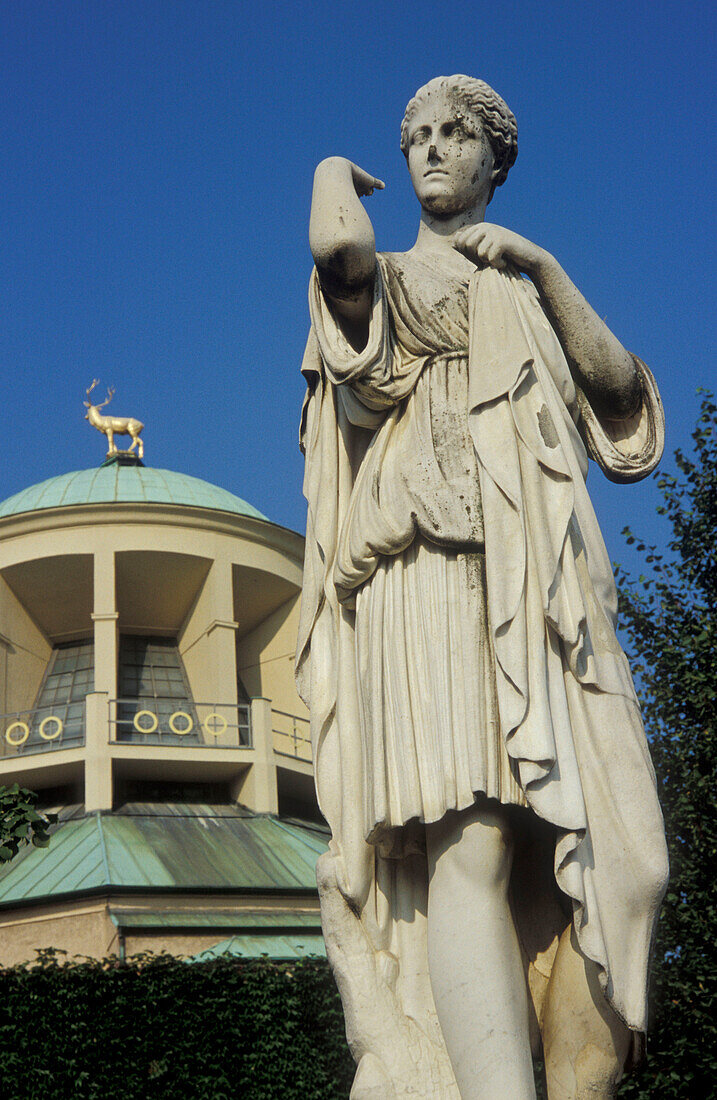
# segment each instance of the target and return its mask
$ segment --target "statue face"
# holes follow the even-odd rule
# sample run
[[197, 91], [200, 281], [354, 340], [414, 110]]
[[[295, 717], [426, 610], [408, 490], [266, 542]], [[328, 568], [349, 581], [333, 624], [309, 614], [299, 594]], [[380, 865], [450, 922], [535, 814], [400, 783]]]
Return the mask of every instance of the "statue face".
[[409, 125], [408, 166], [414, 189], [422, 207], [433, 216], [447, 218], [469, 211], [488, 201], [495, 172], [493, 153], [479, 118], [455, 101], [448, 91], [443, 90], [429, 95], [416, 111]]

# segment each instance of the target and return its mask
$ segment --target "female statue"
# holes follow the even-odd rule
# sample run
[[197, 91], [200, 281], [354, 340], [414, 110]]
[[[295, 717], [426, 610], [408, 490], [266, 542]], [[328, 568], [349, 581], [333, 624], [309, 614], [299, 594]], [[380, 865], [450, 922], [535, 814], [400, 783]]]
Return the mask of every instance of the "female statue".
[[408, 252], [376, 254], [373, 229], [360, 199], [384, 184], [348, 160], [330, 157], [316, 169], [309, 236], [316, 267], [310, 289], [312, 327], [303, 368], [309, 385], [303, 423], [308, 511], [305, 577], [297, 667], [299, 687], [311, 710], [318, 797], [333, 836], [318, 869], [327, 950], [342, 993], [349, 1041], [359, 1066], [351, 1096], [526, 1100], [535, 1096], [531, 1055], [543, 1046], [550, 1099], [611, 1096], [645, 1029], [648, 956], [667, 873], [662, 817], [630, 672], [615, 635], [616, 595], [610, 565], [585, 488], [588, 454], [617, 482], [644, 478], [660, 459], [664, 429], [659, 397], [648, 368], [621, 346], [548, 251], [485, 219], [486, 207], [516, 158], [516, 122], [504, 101], [482, 81], [456, 76], [432, 80], [408, 103], [400, 143], [422, 211], [416, 243]]

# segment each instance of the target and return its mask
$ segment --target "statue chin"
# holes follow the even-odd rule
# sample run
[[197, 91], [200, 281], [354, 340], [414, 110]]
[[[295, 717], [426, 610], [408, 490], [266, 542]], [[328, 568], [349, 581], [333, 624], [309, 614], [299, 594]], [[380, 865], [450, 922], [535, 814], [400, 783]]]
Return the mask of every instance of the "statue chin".
[[426, 213], [435, 218], [442, 218], [447, 219], [461, 214], [472, 208], [473, 203], [466, 204], [465, 200], [454, 194], [446, 193], [427, 196], [418, 196], [422, 208]]

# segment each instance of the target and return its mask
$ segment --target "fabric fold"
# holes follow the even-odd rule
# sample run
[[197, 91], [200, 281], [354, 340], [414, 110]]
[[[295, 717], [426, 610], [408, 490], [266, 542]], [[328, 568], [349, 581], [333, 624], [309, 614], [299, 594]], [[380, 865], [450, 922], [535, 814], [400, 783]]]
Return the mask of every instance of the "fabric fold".
[[[627, 481], [651, 470], [659, 457], [661, 407], [650, 375], [640, 366], [644, 400], [633, 429], [602, 425], [574, 385], [562, 350], [532, 287], [516, 273], [484, 269], [473, 275], [468, 290], [465, 320], [451, 319], [459, 338], [463, 323], [468, 375], [464, 416], [480, 488], [481, 528], [461, 518], [459, 546], [466, 530], [484, 548], [486, 601], [501, 737], [530, 808], [555, 829], [554, 875], [562, 892], [573, 901], [575, 929], [584, 954], [598, 964], [606, 996], [631, 1029], [645, 1031], [648, 952], [667, 873], [664, 836], [654, 777], [629, 668], [615, 635], [616, 593], [610, 563], [585, 486], [588, 452], [613, 476]], [[430, 404], [430, 371], [439, 369], [441, 352], [430, 331], [419, 331], [420, 311], [410, 306], [403, 279], [391, 280], [391, 257], [380, 257], [368, 347], [357, 356], [343, 338], [313, 278], [310, 293], [313, 324], [303, 366], [309, 387], [303, 422], [308, 510], [304, 588], [297, 659], [297, 685], [310, 710], [319, 803], [331, 829], [341, 888], [378, 950], [391, 950], [400, 968], [406, 925], [398, 937], [391, 883], [399, 880], [366, 836], [364, 808], [369, 799], [357, 669], [355, 595], [384, 557], [403, 552], [418, 533], [438, 545], [454, 536], [446, 506], [458, 482], [430, 458], [407, 467], [412, 446], [430, 447], [425, 418]], [[436, 1025], [429, 995], [422, 1004], [427, 1032]], [[415, 935], [425, 935], [424, 922], [416, 922]]]

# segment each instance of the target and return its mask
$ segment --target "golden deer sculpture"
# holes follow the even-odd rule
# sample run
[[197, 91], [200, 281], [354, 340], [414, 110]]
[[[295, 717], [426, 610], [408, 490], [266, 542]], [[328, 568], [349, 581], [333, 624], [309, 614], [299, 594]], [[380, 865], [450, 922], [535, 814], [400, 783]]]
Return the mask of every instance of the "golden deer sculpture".
[[91, 392], [99, 383], [99, 379], [95, 379], [86, 391], [88, 400], [84, 401], [87, 411], [85, 418], [89, 420], [90, 424], [107, 437], [108, 443], [108, 456], [119, 453], [114, 440], [114, 435], [129, 435], [132, 441], [127, 453], [132, 452], [137, 445], [139, 458], [143, 459], [143, 441], [139, 438], [144, 426], [142, 422], [134, 418], [116, 417], [101, 414], [100, 410], [110, 402], [115, 392], [114, 387], [108, 387], [107, 397], [101, 404], [93, 405], [89, 399]]

